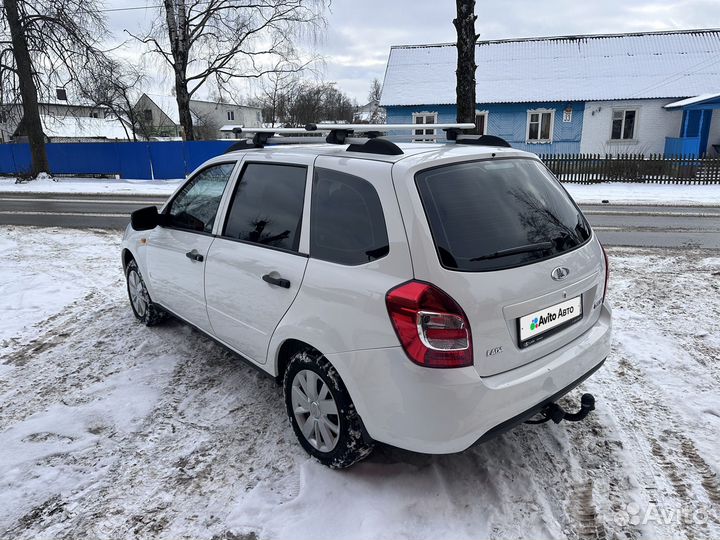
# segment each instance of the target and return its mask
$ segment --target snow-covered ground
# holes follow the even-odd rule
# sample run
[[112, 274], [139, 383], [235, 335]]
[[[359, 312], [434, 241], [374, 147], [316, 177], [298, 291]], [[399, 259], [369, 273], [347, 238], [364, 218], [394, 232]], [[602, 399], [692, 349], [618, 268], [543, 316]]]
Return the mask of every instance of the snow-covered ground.
[[641, 183], [607, 182], [596, 184], [583, 184], [567, 183], [563, 184], [574, 199], [581, 204], [599, 204], [606, 200], [611, 204], [633, 204], [707, 206], [715, 206], [720, 205], [720, 185], [645, 184]]
[[116, 194], [139, 195], [155, 195], [162, 196], [172, 194], [182, 180], [135, 180], [113, 179], [85, 178], [62, 177], [57, 179], [41, 178], [24, 183], [16, 184], [14, 178], [0, 178], [0, 194], [5, 193], [57, 193], [80, 194]]
[[[583, 184], [565, 183], [564, 185], [576, 201], [581, 204], [600, 204], [605, 199], [611, 204], [689, 205], [694, 206], [701, 205], [716, 206], [720, 205], [720, 185], [694, 185], [650, 184], [615, 182], [608, 182], [597, 184]], [[134, 180], [77, 178], [60, 178], [56, 180], [42, 179], [16, 185], [13, 178], [0, 178], [0, 193], [59, 193], [82, 194], [103, 194], [170, 195], [182, 180]]]
[[720, 403], [717, 389], [720, 382], [720, 254], [714, 252], [611, 248], [611, 298], [616, 312], [614, 349], [605, 366], [570, 396], [576, 401], [584, 390], [597, 396], [597, 411], [582, 423], [526, 425], [455, 456], [426, 456], [382, 447], [367, 461], [347, 471], [330, 471], [307, 457], [297, 443], [285, 417], [280, 388], [195, 331], [176, 322], [149, 329], [135, 322], [127, 302], [118, 254], [119, 235], [113, 232], [7, 227], [0, 232], [0, 458], [0, 537], [13, 539], [80, 538], [332, 539], [463, 538], [720, 538], [720, 486], [716, 472], [720, 466]]

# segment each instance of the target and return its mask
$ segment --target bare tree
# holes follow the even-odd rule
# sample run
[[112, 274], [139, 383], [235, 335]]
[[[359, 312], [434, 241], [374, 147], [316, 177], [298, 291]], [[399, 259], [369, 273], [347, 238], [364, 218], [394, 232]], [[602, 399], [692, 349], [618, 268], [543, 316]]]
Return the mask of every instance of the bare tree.
[[311, 123], [326, 121], [335, 122], [351, 122], [356, 108], [356, 103], [352, 100], [333, 83], [323, 82], [300, 81], [293, 77], [279, 78], [271, 77], [260, 95], [252, 99], [252, 104], [262, 108], [264, 121], [273, 125], [278, 123], [287, 127], [299, 127]]
[[453, 21], [457, 34], [457, 61], [456, 80], [457, 122], [475, 123], [476, 95], [476, 85], [475, 74], [476, 70], [475, 57], [476, 42], [479, 36], [475, 32], [475, 22], [477, 18], [475, 14], [475, 0], [456, 0], [457, 17]]
[[146, 44], [170, 66], [173, 72], [180, 122], [187, 140], [195, 139], [189, 103], [193, 95], [207, 83], [214, 83], [218, 89], [226, 89], [232, 80], [258, 78], [266, 74], [290, 69], [295, 72], [305, 66], [297, 63], [298, 54], [294, 43], [305, 35], [315, 35], [324, 22], [323, 14], [327, 0], [192, 0], [163, 0], [160, 16], [155, 26], [158, 30], [137, 38]]
[[105, 33], [104, 23], [95, 0], [4, 0], [0, 13], [0, 79], [4, 83], [3, 92], [21, 98], [23, 114], [20, 124], [22, 130], [27, 134], [32, 156], [32, 175], [49, 170], [39, 104], [41, 98], [48, 98], [57, 87], [65, 87], [79, 80], [79, 70], [102, 58], [102, 52], [97, 48], [98, 38]]
[[209, 113], [201, 114], [195, 113], [196, 118], [196, 122], [194, 126], [195, 135], [198, 140], [212, 140], [217, 139], [221, 124], [216, 119], [215, 115]]
[[382, 85], [378, 78], [374, 78], [371, 84], [368, 96], [369, 101], [369, 105], [371, 108], [371, 113], [367, 123], [374, 124], [384, 123], [387, 117], [385, 109], [379, 106], [382, 92]]
[[143, 131], [140, 127], [141, 119], [134, 106], [139, 95], [139, 88], [146, 79], [143, 69], [134, 65], [122, 63], [114, 59], [108, 59], [95, 65], [95, 69], [91, 69], [80, 81], [80, 95], [95, 105], [103, 107], [110, 113], [111, 117], [121, 122], [127, 138], [137, 142], [137, 131]]
[[260, 86], [260, 95], [254, 99], [254, 104], [262, 108], [263, 119], [265, 123], [269, 123], [273, 127], [282, 118], [286, 118], [289, 101], [289, 96], [295, 95], [297, 86], [301, 83], [298, 78], [298, 74], [294, 71], [288, 69], [271, 73], [261, 79]]
[[368, 96], [368, 100], [371, 102], [375, 102], [379, 103], [381, 98], [382, 90], [382, 85], [378, 78], [374, 78], [371, 83], [370, 90]]

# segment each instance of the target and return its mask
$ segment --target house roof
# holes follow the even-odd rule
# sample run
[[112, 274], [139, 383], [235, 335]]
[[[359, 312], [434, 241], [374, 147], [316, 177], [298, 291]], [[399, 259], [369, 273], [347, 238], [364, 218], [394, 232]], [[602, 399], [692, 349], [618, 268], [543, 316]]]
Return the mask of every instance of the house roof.
[[128, 133], [126, 133], [120, 120], [116, 119], [110, 119], [86, 117], [67, 116], [41, 115], [41, 120], [44, 132], [46, 136], [54, 138], [100, 138], [126, 140], [128, 138], [128, 134], [132, 135], [132, 130], [128, 127]]
[[[175, 97], [170, 95], [166, 95], [145, 93], [144, 95], [157, 105], [166, 116], [176, 125], [180, 124], [178, 108], [177, 102]], [[192, 109], [193, 103], [201, 103], [215, 105], [223, 107], [258, 110], [262, 108], [235, 104], [201, 100], [190, 100], [191, 113], [193, 116], [193, 120], [198, 120], [197, 115]]]
[[224, 107], [244, 109], [248, 109], [261, 111], [263, 108], [247, 105], [242, 105], [234, 103], [215, 101], [204, 100], [192, 99], [190, 101], [191, 105], [194, 103], [201, 103], [215, 105], [219, 107]]
[[177, 125], [180, 124], [178, 108], [177, 102], [174, 96], [158, 94], [153, 94], [145, 93], [144, 95], [152, 101], [171, 121]]
[[[530, 38], [510, 40], [479, 41], [476, 46], [477, 103], [499, 103], [608, 100], [652, 98], [680, 98], [718, 91], [720, 87], [720, 29], [682, 31]], [[454, 42], [445, 44], [392, 46], [388, 60], [380, 105], [454, 104], [456, 100], [456, 48]]]
[[700, 105], [704, 103], [713, 102], [720, 100], [720, 93], [709, 93], [703, 94], [693, 97], [670, 103], [664, 106], [664, 108], [669, 109], [674, 109], [681, 108], [694, 105]]

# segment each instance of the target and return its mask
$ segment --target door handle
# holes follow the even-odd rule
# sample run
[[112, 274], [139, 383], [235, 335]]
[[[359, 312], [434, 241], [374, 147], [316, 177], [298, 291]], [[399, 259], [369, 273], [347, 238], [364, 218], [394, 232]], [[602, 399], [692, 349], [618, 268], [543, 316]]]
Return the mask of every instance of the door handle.
[[193, 249], [192, 251], [188, 252], [185, 254], [189, 259], [193, 261], [202, 262], [204, 259], [203, 255], [202, 255], [196, 251], [198, 250]]
[[276, 278], [268, 274], [261, 276], [264, 281], [272, 285], [275, 285], [280, 287], [290, 289], [290, 281], [286, 279], [282, 278]]

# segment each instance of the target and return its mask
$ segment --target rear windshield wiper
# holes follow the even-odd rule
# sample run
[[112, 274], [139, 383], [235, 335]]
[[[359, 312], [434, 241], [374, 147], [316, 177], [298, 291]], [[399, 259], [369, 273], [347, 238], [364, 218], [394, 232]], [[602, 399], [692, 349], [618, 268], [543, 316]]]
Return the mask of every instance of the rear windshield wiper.
[[546, 251], [553, 248], [553, 243], [549, 241], [509, 248], [489, 254], [469, 259], [471, 262], [503, 257], [516, 254], [536, 252], [537, 251]]

